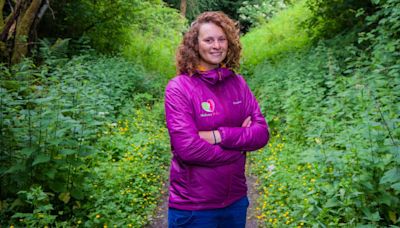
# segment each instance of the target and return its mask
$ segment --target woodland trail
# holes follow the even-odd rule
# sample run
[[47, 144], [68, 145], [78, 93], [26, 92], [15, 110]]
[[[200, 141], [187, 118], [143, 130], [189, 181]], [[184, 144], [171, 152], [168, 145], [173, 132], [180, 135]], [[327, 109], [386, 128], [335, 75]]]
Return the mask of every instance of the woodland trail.
[[[246, 168], [247, 168], [246, 177], [247, 175], [248, 195], [250, 203], [248, 210], [247, 217], [246, 228], [256, 228], [260, 227], [257, 220], [256, 215], [256, 204], [258, 196], [257, 187], [257, 180], [255, 176], [251, 175], [249, 171], [251, 167], [251, 163], [247, 163]], [[168, 193], [163, 194], [163, 200], [157, 209], [157, 212], [152, 221], [151, 224], [146, 226], [146, 228], [164, 228], [168, 227], [168, 219], [167, 221], [168, 215]], [[163, 189], [167, 189], [166, 184], [164, 184]]]
[[[165, 191], [165, 192], [162, 197], [163, 200], [156, 210], [156, 214], [150, 224], [145, 227], [146, 228], [167, 228], [168, 226], [168, 191]], [[168, 189], [168, 183], [164, 183], [162, 188], [164, 189]]]

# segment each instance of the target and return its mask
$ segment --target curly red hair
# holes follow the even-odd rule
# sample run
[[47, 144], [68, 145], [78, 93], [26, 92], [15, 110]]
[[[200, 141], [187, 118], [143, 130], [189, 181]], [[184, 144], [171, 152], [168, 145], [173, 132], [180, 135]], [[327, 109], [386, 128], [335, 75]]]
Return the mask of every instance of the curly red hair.
[[228, 17], [225, 13], [218, 11], [211, 11], [209, 12], [205, 12], [199, 15], [185, 34], [181, 43], [178, 48], [176, 55], [176, 65], [178, 74], [186, 73], [191, 75], [195, 72], [200, 60], [199, 48], [198, 43], [198, 38], [200, 26], [205, 23], [213, 23], [222, 28], [227, 38], [228, 42], [228, 46], [227, 55], [222, 64], [229, 68], [234, 69], [239, 68], [239, 63], [241, 51], [242, 48], [240, 43], [240, 39], [239, 35], [240, 31], [238, 23]]

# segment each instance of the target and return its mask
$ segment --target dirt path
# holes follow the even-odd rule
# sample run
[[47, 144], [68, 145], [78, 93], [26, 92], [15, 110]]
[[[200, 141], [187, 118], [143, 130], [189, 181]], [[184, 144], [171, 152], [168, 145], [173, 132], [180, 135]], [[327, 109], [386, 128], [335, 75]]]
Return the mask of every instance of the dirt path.
[[257, 205], [256, 204], [258, 196], [257, 188], [256, 184], [257, 184], [256, 180], [257, 180], [255, 176], [250, 176], [252, 175], [247, 174], [248, 195], [248, 196], [250, 203], [247, 213], [247, 217], [246, 228], [255, 228], [260, 227], [257, 220], [256, 215], [257, 215], [256, 210]]
[[[167, 228], [168, 226], [168, 191], [165, 192], [163, 196], [163, 200], [162, 202], [157, 209], [157, 213], [150, 224], [151, 225], [148, 225], [144, 228]], [[164, 182], [163, 189], [168, 189], [168, 184]]]
[[[247, 174], [248, 195], [250, 203], [248, 210], [246, 228], [255, 228], [259, 227], [258, 222], [256, 216], [256, 207], [255, 202], [257, 202], [258, 194], [256, 190], [256, 177]], [[168, 193], [166, 193], [163, 197], [163, 201], [159, 207], [158, 207], [156, 216], [153, 219], [150, 225], [147, 225], [146, 228], [167, 228], [168, 226], [167, 218], [168, 210]], [[163, 189], [167, 189], [166, 185], [165, 187], [164, 185]], [[250, 167], [249, 163], [247, 167]]]

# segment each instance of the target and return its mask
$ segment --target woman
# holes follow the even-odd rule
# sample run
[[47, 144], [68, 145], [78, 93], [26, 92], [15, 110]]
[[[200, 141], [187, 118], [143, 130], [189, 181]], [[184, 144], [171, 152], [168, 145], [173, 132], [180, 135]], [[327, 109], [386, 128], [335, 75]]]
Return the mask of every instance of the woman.
[[232, 69], [238, 68], [241, 49], [237, 24], [222, 12], [206, 12], [198, 16], [185, 35], [176, 55], [178, 75], [167, 84], [165, 95], [165, 101], [166, 121], [170, 136], [171, 147], [173, 155], [171, 162], [169, 208], [168, 217], [169, 227], [245, 227], [246, 215], [248, 204], [245, 174], [245, 167], [246, 151], [254, 151], [265, 146], [269, 138], [267, 123], [260, 110], [256, 100], [242, 76], [236, 74]]

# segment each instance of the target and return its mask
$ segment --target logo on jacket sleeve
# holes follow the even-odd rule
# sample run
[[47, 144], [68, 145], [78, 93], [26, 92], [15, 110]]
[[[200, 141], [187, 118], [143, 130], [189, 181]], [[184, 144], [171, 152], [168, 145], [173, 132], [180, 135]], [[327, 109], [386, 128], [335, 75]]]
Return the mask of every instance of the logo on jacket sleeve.
[[213, 100], [212, 99], [208, 99], [207, 101], [201, 103], [201, 106], [204, 111], [209, 112], [213, 112], [215, 109], [215, 104]]

